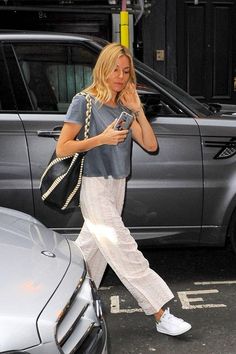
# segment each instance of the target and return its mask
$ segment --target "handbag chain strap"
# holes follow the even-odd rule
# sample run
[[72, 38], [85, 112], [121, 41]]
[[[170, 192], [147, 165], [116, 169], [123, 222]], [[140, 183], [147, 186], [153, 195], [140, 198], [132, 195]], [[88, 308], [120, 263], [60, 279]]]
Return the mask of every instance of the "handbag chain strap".
[[88, 139], [89, 135], [90, 123], [91, 114], [92, 104], [91, 96], [87, 93], [85, 92], [81, 92], [76, 95], [81, 95], [85, 97], [86, 99], [87, 104], [86, 107], [86, 115], [85, 122], [84, 135], [84, 139]]

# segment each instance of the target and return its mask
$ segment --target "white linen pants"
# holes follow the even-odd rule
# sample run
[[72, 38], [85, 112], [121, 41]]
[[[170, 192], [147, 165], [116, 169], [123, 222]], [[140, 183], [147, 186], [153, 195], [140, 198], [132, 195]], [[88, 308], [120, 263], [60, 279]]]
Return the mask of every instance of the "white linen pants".
[[121, 216], [125, 194], [126, 180], [100, 177], [83, 177], [80, 196], [80, 203], [81, 209], [84, 219], [84, 224], [80, 233], [75, 242], [80, 248], [85, 258], [91, 278], [95, 281], [96, 286], [99, 287], [101, 281], [107, 264], [108, 263], [115, 272], [125, 286], [135, 298], [142, 309], [148, 315], [158, 312], [163, 305], [173, 298], [173, 294], [167, 285], [160, 276], [151, 269], [148, 262], [137, 248], [137, 244], [127, 228], [124, 225]]

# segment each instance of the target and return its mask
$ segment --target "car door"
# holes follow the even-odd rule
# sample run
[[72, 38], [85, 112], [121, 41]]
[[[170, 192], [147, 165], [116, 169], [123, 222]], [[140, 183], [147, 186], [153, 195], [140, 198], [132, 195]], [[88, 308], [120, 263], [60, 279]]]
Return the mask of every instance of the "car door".
[[[21, 106], [25, 109], [29, 103], [26, 96], [19, 77], [19, 73], [12, 60], [9, 46], [5, 46], [5, 54], [1, 42], [0, 44], [0, 130], [0, 205], [6, 207], [20, 210], [33, 215], [33, 201], [30, 168], [26, 137], [23, 124], [18, 114], [16, 102], [11, 85], [11, 75], [18, 79], [16, 89], [20, 97]], [[5, 65], [7, 61], [8, 66]]]
[[77, 233], [82, 224], [82, 218], [80, 209], [70, 212], [60, 212], [46, 206], [42, 201], [39, 189], [40, 179], [45, 168], [55, 148], [57, 139], [61, 130], [67, 109], [72, 99], [72, 97], [90, 82], [92, 68], [96, 59], [95, 54], [89, 49], [79, 44], [75, 46], [61, 43], [43, 43], [39, 41], [34, 43], [16, 43], [14, 46], [14, 51], [22, 71], [22, 75], [30, 97], [32, 107], [30, 112], [21, 112], [20, 116], [24, 125], [27, 138], [31, 166], [32, 182], [35, 210], [35, 216], [45, 224], [50, 227], [66, 234]]
[[178, 106], [178, 103], [152, 87], [147, 83], [143, 82], [143, 78], [139, 78], [140, 95], [144, 104], [144, 108], [158, 140], [159, 148], [156, 153], [148, 153], [135, 143], [133, 147], [132, 166], [132, 175], [128, 183], [128, 190], [124, 212], [125, 221], [137, 239], [149, 239], [156, 238], [162, 243], [168, 243], [168, 239], [173, 243], [194, 243], [198, 242], [201, 228], [203, 191], [201, 143], [198, 126], [195, 119]]
[[203, 224], [201, 238], [201, 243], [224, 245], [232, 217], [235, 217], [236, 203], [236, 126], [235, 114], [222, 116], [216, 115], [209, 118], [197, 119], [201, 133], [203, 150], [204, 187], [204, 195]]

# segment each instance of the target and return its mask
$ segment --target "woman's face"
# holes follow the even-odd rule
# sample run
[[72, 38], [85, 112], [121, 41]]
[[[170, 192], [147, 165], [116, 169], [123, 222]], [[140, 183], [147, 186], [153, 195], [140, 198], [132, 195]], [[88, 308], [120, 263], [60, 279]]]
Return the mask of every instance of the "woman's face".
[[130, 77], [130, 61], [128, 57], [124, 55], [122, 55], [117, 59], [116, 66], [112, 72], [108, 75], [107, 80], [108, 85], [111, 91], [115, 94], [116, 94], [122, 91], [125, 87]]

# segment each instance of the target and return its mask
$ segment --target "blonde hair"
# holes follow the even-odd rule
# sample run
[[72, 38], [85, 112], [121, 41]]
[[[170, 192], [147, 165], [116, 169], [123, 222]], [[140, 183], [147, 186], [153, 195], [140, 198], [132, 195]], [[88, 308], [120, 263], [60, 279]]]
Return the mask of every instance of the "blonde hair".
[[[119, 43], [110, 43], [103, 48], [98, 58], [94, 68], [92, 76], [93, 80], [92, 84], [83, 91], [89, 93], [94, 96], [103, 104], [107, 102], [112, 98], [112, 94], [109, 87], [107, 83], [107, 79], [114, 69], [115, 69], [118, 58], [123, 55], [129, 58], [130, 66], [130, 74], [129, 79], [127, 83], [132, 83], [136, 84], [136, 77], [134, 68], [133, 59], [130, 50], [124, 46]], [[118, 93], [117, 98], [118, 102], [120, 98], [125, 92], [126, 86], [122, 91]]]

